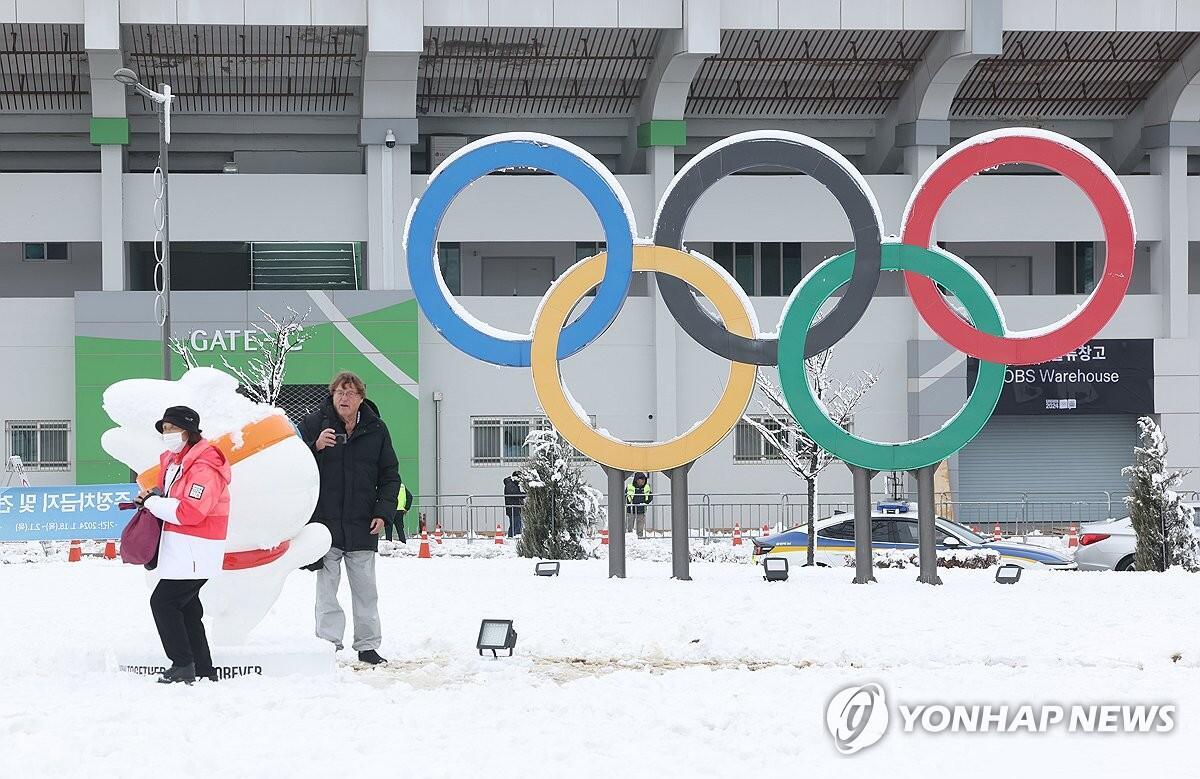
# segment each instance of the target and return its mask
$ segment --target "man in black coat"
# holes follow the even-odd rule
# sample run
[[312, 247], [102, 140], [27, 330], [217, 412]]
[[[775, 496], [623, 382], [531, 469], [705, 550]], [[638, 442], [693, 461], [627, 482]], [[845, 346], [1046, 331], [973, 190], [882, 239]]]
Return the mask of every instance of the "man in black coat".
[[385, 661], [378, 655], [381, 637], [375, 569], [375, 560], [381, 529], [396, 510], [400, 480], [397, 459], [388, 430], [372, 402], [366, 399], [366, 387], [354, 373], [342, 372], [330, 383], [330, 395], [321, 408], [301, 421], [301, 435], [314, 453], [320, 476], [320, 492], [313, 520], [329, 527], [333, 544], [319, 567], [316, 594], [316, 635], [342, 648], [346, 619], [337, 597], [343, 559], [350, 585], [354, 626], [353, 648], [362, 662], [377, 664]]

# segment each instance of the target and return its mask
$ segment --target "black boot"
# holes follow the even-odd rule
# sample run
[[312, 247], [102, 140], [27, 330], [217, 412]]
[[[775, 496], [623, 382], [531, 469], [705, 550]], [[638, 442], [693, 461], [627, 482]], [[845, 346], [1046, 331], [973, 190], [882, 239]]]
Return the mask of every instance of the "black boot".
[[372, 665], [376, 665], [386, 663], [386, 659], [381, 657], [376, 650], [366, 650], [358, 653], [358, 658], [360, 662], [366, 663]]
[[191, 684], [195, 682], [196, 678], [195, 668], [194, 664], [189, 664], [185, 665], [173, 665], [168, 669], [162, 673], [157, 682], [166, 684], [182, 682], [187, 684]]

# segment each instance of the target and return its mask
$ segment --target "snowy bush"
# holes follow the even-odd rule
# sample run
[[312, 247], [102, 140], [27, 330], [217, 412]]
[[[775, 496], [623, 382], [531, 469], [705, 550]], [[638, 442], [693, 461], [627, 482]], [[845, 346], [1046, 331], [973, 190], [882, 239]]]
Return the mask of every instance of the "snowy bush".
[[752, 558], [752, 544], [746, 543], [739, 546], [723, 543], [701, 543], [694, 543], [691, 549], [691, 557], [693, 561], [699, 560], [713, 562], [750, 563]]
[[[943, 568], [985, 569], [1000, 564], [1000, 553], [990, 549], [970, 549], [968, 550], [946, 550], [937, 552], [937, 567]], [[877, 568], [919, 568], [919, 554], [917, 550], [878, 550], [873, 553], [873, 565]], [[853, 555], [844, 555], [845, 567], [854, 567], [855, 559]]]
[[56, 558], [46, 551], [38, 544], [31, 542], [0, 543], [0, 564], [32, 563], [47, 562], [57, 559], [66, 560], [66, 552]]
[[550, 560], [581, 559], [591, 556], [584, 549], [584, 541], [593, 526], [602, 521], [601, 498], [600, 492], [586, 483], [580, 466], [572, 461], [572, 448], [555, 430], [539, 430], [529, 434], [525, 441], [530, 451], [530, 461], [519, 472], [518, 478], [526, 495], [522, 514], [524, 526], [517, 548], [519, 556]]
[[1200, 570], [1200, 544], [1192, 533], [1193, 511], [1172, 488], [1181, 480], [1183, 474], [1178, 471], [1166, 471], [1165, 463], [1168, 449], [1162, 431], [1150, 416], [1138, 419], [1140, 443], [1134, 450], [1134, 464], [1123, 469], [1122, 473], [1130, 478], [1130, 495], [1126, 500], [1136, 538], [1135, 555], [1135, 569], [1143, 571], [1162, 571], [1173, 564], [1190, 571]]

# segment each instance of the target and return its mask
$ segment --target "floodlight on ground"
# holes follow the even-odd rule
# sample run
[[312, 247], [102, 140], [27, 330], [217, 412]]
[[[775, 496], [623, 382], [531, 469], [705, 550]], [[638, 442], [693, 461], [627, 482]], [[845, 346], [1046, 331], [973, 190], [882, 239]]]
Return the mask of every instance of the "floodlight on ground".
[[560, 569], [560, 561], [544, 561], [535, 563], [535, 574], [538, 576], [555, 576], [559, 575]]
[[477, 646], [480, 656], [487, 650], [492, 651], [494, 657], [498, 657], [497, 650], [508, 649], [508, 656], [512, 656], [518, 634], [512, 627], [512, 620], [483, 619], [481, 623]]
[[1015, 584], [1020, 580], [1023, 570], [1021, 566], [1009, 563], [999, 566], [995, 576], [995, 582], [1003, 584]]
[[763, 559], [764, 580], [769, 581], [787, 581], [789, 573], [789, 564], [787, 558], [781, 557], [767, 557]]

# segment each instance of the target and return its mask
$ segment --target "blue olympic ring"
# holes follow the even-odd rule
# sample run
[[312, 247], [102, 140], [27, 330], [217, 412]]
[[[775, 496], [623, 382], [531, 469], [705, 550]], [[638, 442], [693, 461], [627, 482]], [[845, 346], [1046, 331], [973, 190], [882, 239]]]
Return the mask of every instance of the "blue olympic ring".
[[633, 271], [634, 216], [600, 162], [583, 150], [564, 148], [562, 141], [549, 136], [523, 135], [519, 138], [499, 136], [472, 148], [440, 167], [411, 211], [406, 229], [408, 269], [412, 289], [430, 323], [457, 349], [480, 360], [501, 366], [530, 367], [531, 335], [495, 330], [452, 303], [434, 255], [439, 226], [451, 202], [470, 184], [489, 173], [508, 168], [531, 168], [556, 174], [572, 184], [591, 204], [602, 224], [607, 245], [607, 267], [594, 299], [577, 319], [563, 330], [558, 349], [559, 360], [577, 353], [602, 334], [616, 320], [628, 293]]

